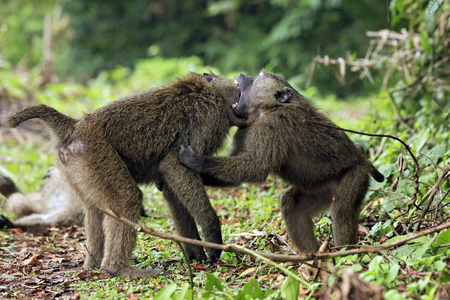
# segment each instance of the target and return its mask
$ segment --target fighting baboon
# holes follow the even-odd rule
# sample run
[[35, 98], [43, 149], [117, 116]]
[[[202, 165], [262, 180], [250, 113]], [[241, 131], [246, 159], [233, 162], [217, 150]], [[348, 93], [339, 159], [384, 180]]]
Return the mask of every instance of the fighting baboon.
[[[129, 96], [113, 102], [77, 120], [68, 117], [45, 105], [37, 105], [22, 109], [7, 119], [6, 126], [13, 127], [30, 118], [40, 118], [51, 128], [58, 142], [58, 165], [74, 192], [84, 205], [88, 255], [84, 267], [91, 268], [100, 267], [114, 275], [134, 276], [148, 278], [159, 274], [161, 270], [145, 270], [129, 266], [129, 260], [136, 241], [136, 234], [133, 229], [103, 214], [96, 206], [109, 207], [132, 221], [138, 220], [143, 195], [137, 184], [155, 182], [161, 188], [170, 208], [176, 228], [182, 236], [200, 239], [196, 224], [202, 227], [205, 240], [218, 243], [222, 242], [219, 219], [211, 205], [202, 184], [202, 180], [198, 174], [180, 164], [178, 160], [180, 145], [189, 144], [199, 153], [211, 155], [220, 147], [231, 125], [244, 125], [242, 121], [234, 115], [231, 105], [239, 99], [239, 91], [231, 80], [208, 73], [202, 75], [191, 74], [166, 86]], [[205, 260], [206, 256], [201, 246], [183, 245], [190, 259]], [[219, 250], [207, 249], [210, 261], [214, 261], [221, 255]]]
[[233, 106], [236, 117], [247, 119], [248, 127], [238, 130], [235, 135], [232, 149], [229, 157], [208, 157], [198, 154], [190, 147], [180, 149], [180, 162], [201, 174], [238, 185], [243, 182], [263, 182], [269, 173], [276, 174], [292, 185], [281, 196], [280, 202], [282, 213], [291, 239], [299, 250], [311, 252], [319, 249], [313, 228], [312, 215], [319, 210], [331, 205], [335, 244], [340, 245], [356, 243], [358, 236], [358, 220], [361, 204], [369, 186], [369, 173], [378, 181], [384, 180], [383, 175], [377, 171], [353, 142], [342, 131], [315, 124], [310, 121], [331, 125], [335, 124], [324, 115], [306, 98], [299, 93], [284, 79], [263, 69], [257, 77], [249, 77], [239, 74], [235, 82], [240, 87], [241, 95], [238, 103]]
[[42, 178], [50, 178], [40, 189], [37, 193], [24, 194], [10, 178], [0, 174], [0, 192], [5, 198], [3, 205], [4, 210], [8, 213], [14, 214], [15, 221], [11, 222], [5, 217], [0, 218], [0, 228], [6, 227], [19, 227], [26, 230], [30, 227], [38, 225], [47, 226], [57, 225], [63, 227], [74, 225], [82, 226], [83, 220], [83, 214], [80, 203], [70, 190], [66, 186], [58, 168], [52, 166]]

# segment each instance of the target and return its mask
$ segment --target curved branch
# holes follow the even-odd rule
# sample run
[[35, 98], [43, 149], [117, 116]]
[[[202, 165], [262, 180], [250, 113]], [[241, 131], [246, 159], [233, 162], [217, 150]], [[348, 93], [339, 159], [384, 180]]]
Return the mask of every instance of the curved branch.
[[[319, 253], [302, 253], [294, 255], [287, 255], [266, 253], [258, 251], [251, 251], [275, 262], [302, 262], [311, 261], [317, 259], [326, 259], [364, 253], [371, 253], [402, 245], [412, 240], [425, 235], [440, 231], [447, 228], [450, 228], [450, 221], [443, 224], [417, 232], [396, 241], [378, 246], [370, 247], [363, 247], [356, 249], [342, 251]], [[102, 211], [109, 216], [132, 227], [137, 231], [141, 231], [160, 238], [177, 242], [193, 244], [194, 245], [222, 250], [223, 251], [241, 254], [249, 254], [248, 250], [244, 249], [240, 246], [232, 244], [219, 244], [192, 239], [160, 232], [133, 222], [122, 216], [110, 208], [97, 207]]]
[[374, 134], [357, 131], [343, 128], [336, 125], [331, 125], [313, 121], [307, 120], [303, 120], [304, 123], [309, 123], [318, 125], [334, 129], [366, 136], [377, 137], [384, 138], [382, 137], [393, 139], [401, 143], [406, 149], [411, 156], [413, 160], [415, 165], [414, 180], [414, 192], [412, 197], [408, 204], [407, 212], [413, 204], [416, 208], [420, 210], [420, 208], [415, 205], [417, 199], [417, 195], [419, 191], [419, 164], [416, 158], [411, 149], [404, 141], [397, 137], [391, 135], [381, 134]]

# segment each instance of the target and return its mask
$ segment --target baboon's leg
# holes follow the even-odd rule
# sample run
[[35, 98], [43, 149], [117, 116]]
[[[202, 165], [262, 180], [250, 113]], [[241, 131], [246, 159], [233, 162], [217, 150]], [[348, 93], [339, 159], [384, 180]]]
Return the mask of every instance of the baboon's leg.
[[312, 220], [312, 216], [316, 209], [314, 203], [310, 203], [311, 200], [308, 195], [296, 190], [291, 186], [282, 194], [280, 202], [281, 210], [286, 226], [289, 235], [294, 244], [300, 251], [309, 252], [315, 252], [318, 250], [319, 246], [317, 239], [314, 233], [314, 225]]
[[[200, 240], [200, 237], [194, 220], [187, 209], [184, 206], [176, 197], [172, 191], [166, 186], [163, 191], [164, 196], [168, 204], [176, 229], [181, 236], [190, 238]], [[206, 256], [204, 252], [203, 247], [187, 244], [182, 244], [183, 247], [189, 259], [206, 260]]]
[[70, 218], [71, 217], [66, 210], [65, 210], [59, 209], [61, 210], [49, 210], [47, 213], [39, 214], [34, 213], [15, 220], [15, 224], [20, 226], [41, 225], [48, 226], [52, 226], [56, 224], [61, 220], [66, 217]]
[[[83, 177], [73, 176], [76, 174], [83, 174], [76, 168], [83, 169], [81, 159], [72, 157], [68, 165], [59, 164], [59, 168], [66, 181], [74, 194], [83, 206], [84, 215], [84, 225], [86, 233], [86, 248], [87, 252], [84, 264], [84, 268], [89, 269], [95, 269], [100, 268], [104, 253], [104, 242], [105, 238], [103, 228], [102, 226], [104, 217], [103, 213], [96, 207], [96, 201], [100, 201], [95, 197], [95, 193], [89, 198], [89, 192], [83, 192], [83, 187], [87, 186], [87, 182], [83, 182]], [[84, 172], [89, 172], [87, 168]]]
[[[217, 243], [222, 243], [221, 231], [219, 218], [215, 212], [204, 189], [201, 178], [198, 174], [180, 164], [178, 160], [178, 152], [171, 152], [160, 162], [160, 169], [163, 174], [167, 186], [187, 209], [198, 225], [202, 228], [204, 237], [206, 241]], [[221, 250], [207, 248], [208, 256], [209, 261], [214, 262], [220, 257]], [[200, 257], [196, 259], [202, 259]]]
[[[115, 150], [106, 143], [98, 140], [93, 144], [83, 144], [83, 153], [66, 159], [65, 164], [61, 167], [70, 184], [85, 204], [86, 216], [86, 233], [88, 238], [87, 246], [92, 258], [87, 257], [86, 266], [96, 265], [102, 248], [104, 248], [104, 254], [101, 263], [101, 268], [116, 276], [122, 276], [150, 278], [159, 274], [161, 270], [146, 270], [133, 267], [129, 265], [132, 252], [135, 246], [137, 236], [134, 229], [108, 216], [103, 217], [100, 211], [94, 207], [98, 205], [105, 208], [110, 208], [133, 222], [138, 222], [142, 205], [142, 193], [130, 174], [126, 166]], [[102, 226], [104, 234], [104, 246], [101, 242], [102, 236]]]
[[85, 208], [85, 215], [84, 224], [86, 231], [86, 243], [87, 253], [85, 262], [84, 267], [88, 269], [93, 269], [100, 268], [103, 259], [104, 251], [104, 244], [105, 238], [102, 226], [104, 217], [103, 213], [95, 206], [90, 205], [89, 208]]
[[362, 167], [358, 167], [347, 172], [343, 178], [340, 186], [339, 191], [331, 205], [331, 215], [333, 223], [333, 226], [335, 245], [357, 244], [358, 240], [358, 228], [360, 209], [361, 204], [363, 201], [369, 185], [369, 176], [366, 171]]
[[4, 211], [14, 214], [16, 220], [30, 214], [35, 213], [40, 213], [42, 209], [41, 208], [43, 204], [40, 198], [40, 193], [32, 193], [27, 195], [23, 194], [19, 188], [16, 185], [13, 180], [6, 176], [0, 174], [0, 193], [6, 197], [5, 201], [1, 204]]

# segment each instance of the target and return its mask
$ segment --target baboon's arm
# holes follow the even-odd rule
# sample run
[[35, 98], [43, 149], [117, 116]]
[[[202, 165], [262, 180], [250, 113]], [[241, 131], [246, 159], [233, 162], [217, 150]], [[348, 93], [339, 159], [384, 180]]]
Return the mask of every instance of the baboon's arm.
[[209, 157], [197, 154], [190, 146], [186, 147], [182, 147], [180, 151], [179, 158], [181, 163], [186, 166], [201, 174], [202, 178], [207, 179], [204, 184], [225, 184], [229, 186], [234, 186], [239, 185], [244, 182], [262, 182], [267, 178], [269, 171], [265, 164], [257, 161], [257, 159], [252, 159], [246, 155], [243, 155], [228, 157], [223, 156], [219, 157]]
[[217, 178], [213, 176], [205, 174], [200, 173], [200, 175], [202, 179], [203, 184], [208, 186], [215, 187], [228, 187], [237, 185], [233, 182], [235, 181], [225, 180], [220, 180]]
[[258, 124], [254, 124], [245, 129], [237, 131], [234, 137], [232, 148], [228, 156], [211, 157], [200, 155], [194, 151], [191, 147], [182, 147], [179, 153], [179, 159], [182, 164], [201, 174], [203, 180], [208, 179], [205, 184], [215, 185], [219, 183], [227, 184], [229, 186], [237, 186], [244, 182], [250, 182], [257, 183], [265, 181], [269, 173], [277, 173], [279, 169], [288, 159], [288, 154], [290, 150], [289, 141], [286, 141], [286, 134], [282, 129], [290, 128], [285, 119], [281, 119], [274, 115], [266, 115], [265, 119], [261, 120]]

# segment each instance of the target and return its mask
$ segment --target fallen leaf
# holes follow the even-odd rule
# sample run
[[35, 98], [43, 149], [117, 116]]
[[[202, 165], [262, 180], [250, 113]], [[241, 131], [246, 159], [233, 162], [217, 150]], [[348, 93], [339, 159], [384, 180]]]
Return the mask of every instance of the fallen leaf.
[[12, 228], [11, 230], [13, 233], [17, 235], [20, 234], [24, 233], [24, 231], [20, 228]]
[[207, 267], [199, 263], [193, 263], [191, 264], [191, 268], [192, 268], [196, 271], [203, 271], [208, 269]]
[[36, 255], [31, 255], [33, 256], [29, 258], [24, 260], [25, 261], [22, 261], [21, 265], [27, 266], [28, 265], [40, 265], [41, 263]]
[[239, 276], [240, 277], [244, 277], [253, 273], [256, 271], [257, 267], [251, 267], [253, 268], [249, 268], [242, 272]]

